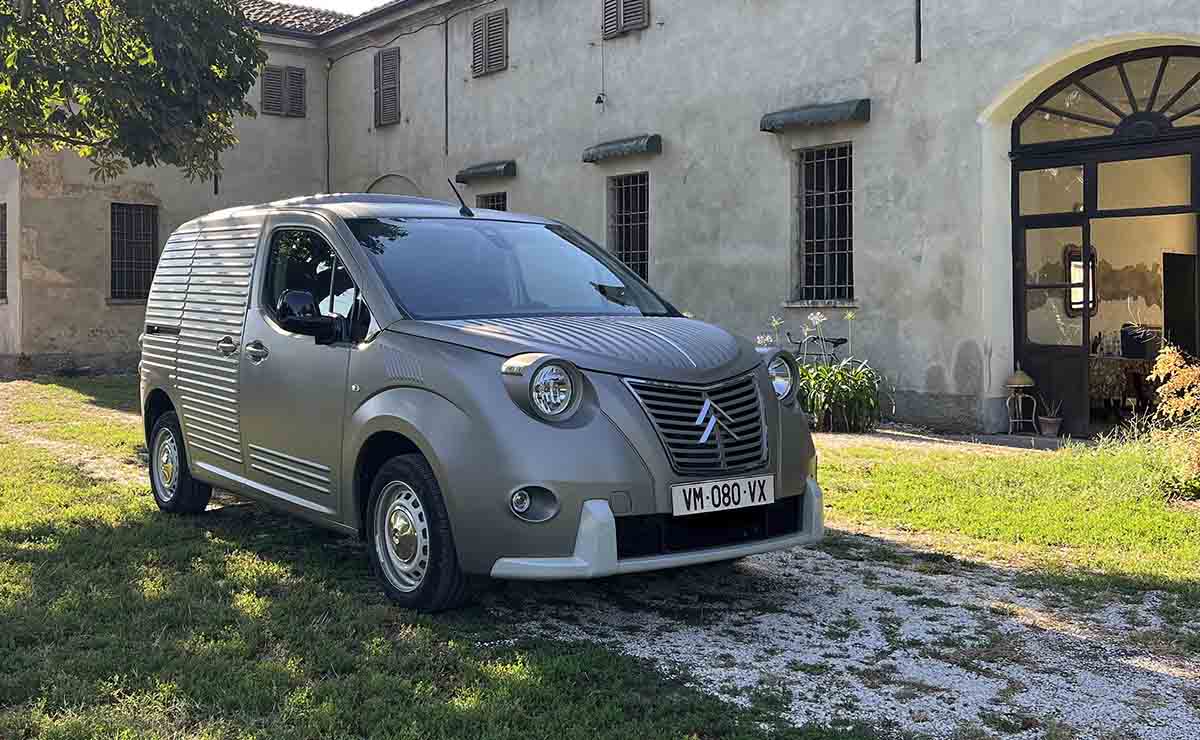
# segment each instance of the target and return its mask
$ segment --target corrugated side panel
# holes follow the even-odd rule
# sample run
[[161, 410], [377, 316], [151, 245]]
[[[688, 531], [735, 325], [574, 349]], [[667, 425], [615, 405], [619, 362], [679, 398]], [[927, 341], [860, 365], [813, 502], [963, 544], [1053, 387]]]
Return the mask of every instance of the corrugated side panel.
[[243, 463], [239, 416], [239, 355], [224, 356], [216, 349], [217, 343], [227, 335], [240, 346], [260, 226], [248, 227], [204, 230], [196, 234], [193, 260], [180, 325], [177, 366], [177, 383], [183, 408], [183, 420], [191, 447], [239, 465]]
[[[148, 327], [179, 328], [182, 318], [190, 270], [192, 265], [196, 232], [175, 232], [167, 241], [160, 256], [147, 303], [145, 322]], [[176, 371], [178, 337], [173, 333], [148, 333], [144, 336], [142, 348], [142, 363], [165, 372], [173, 379]]]
[[326, 495], [331, 494], [331, 469], [327, 466], [252, 444], [250, 448], [250, 467], [255, 470]]

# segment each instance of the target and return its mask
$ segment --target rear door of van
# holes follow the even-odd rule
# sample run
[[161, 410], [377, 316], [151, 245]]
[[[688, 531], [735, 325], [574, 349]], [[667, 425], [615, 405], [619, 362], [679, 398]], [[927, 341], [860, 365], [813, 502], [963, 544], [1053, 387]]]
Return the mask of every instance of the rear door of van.
[[245, 470], [239, 412], [241, 393], [239, 378], [239, 357], [252, 274], [263, 221], [259, 219], [251, 222], [206, 223], [195, 235], [187, 285], [181, 317], [176, 355], [176, 386], [186, 447], [193, 473], [200, 479], [219, 483], [221, 477], [242, 476]]

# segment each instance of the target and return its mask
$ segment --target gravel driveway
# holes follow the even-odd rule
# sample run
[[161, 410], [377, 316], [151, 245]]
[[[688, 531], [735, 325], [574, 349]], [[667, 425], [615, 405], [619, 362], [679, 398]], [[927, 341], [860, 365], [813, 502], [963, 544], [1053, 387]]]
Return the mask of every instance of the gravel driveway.
[[572, 585], [515, 584], [488, 599], [488, 608], [506, 620], [538, 614], [546, 637], [590, 641], [655, 662], [664, 672], [682, 674], [704, 689], [734, 703], [773, 702], [793, 723], [837, 725], [859, 721], [876, 727], [884, 717], [898, 729], [938, 738], [967, 737], [1192, 740], [1200, 736], [1200, 661], [1196, 654], [1151, 640], [1162, 633], [1200, 635], [1195, 613], [1163, 619], [1172, 602], [1163, 594], [1140, 594], [1132, 601], [1104, 597], [1102, 609], [1073, 603], [1063, 593], [1022, 587], [1019, 574], [910, 549], [880, 538], [836, 533], [820, 548], [762, 555], [730, 564]]

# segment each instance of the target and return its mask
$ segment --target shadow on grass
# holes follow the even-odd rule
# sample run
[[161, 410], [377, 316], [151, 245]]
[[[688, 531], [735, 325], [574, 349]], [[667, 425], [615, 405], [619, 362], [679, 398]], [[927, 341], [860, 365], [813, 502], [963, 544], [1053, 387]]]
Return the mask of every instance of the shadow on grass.
[[121, 512], [16, 523], [0, 531], [0, 736], [92, 737], [125, 734], [141, 737], [223, 737], [622, 738], [875, 738], [869, 731], [780, 728], [768, 712], [733, 708], [663, 675], [646, 663], [585, 644], [521, 640], [520, 621], [499, 623], [480, 607], [431, 618], [404, 612], [386, 603], [367, 571], [359, 544], [247, 504], [228, 506], [191, 519], [171, 518], [142, 505]]
[[1064, 566], [1052, 567], [1009, 568], [973, 560], [967, 557], [921, 549], [876, 536], [829, 529], [826, 540], [816, 547], [838, 559], [862, 562], [892, 563], [930, 574], [949, 574], [969, 571], [977, 573], [982, 581], [993, 580], [997, 577], [1010, 578], [1017, 587], [1032, 589], [1051, 589], [1079, 605], [1106, 606], [1115, 598], [1139, 603], [1147, 592], [1154, 591], [1175, 594], [1179, 600], [1179, 606], [1194, 608], [1200, 605], [1200, 579], [1175, 580], [1149, 575], [1124, 574]]
[[49, 390], [64, 389], [79, 394], [85, 404], [104, 409], [136, 414], [140, 413], [139, 404], [139, 379], [137, 373], [112, 374], [70, 377], [64, 376], [36, 376], [31, 381]]

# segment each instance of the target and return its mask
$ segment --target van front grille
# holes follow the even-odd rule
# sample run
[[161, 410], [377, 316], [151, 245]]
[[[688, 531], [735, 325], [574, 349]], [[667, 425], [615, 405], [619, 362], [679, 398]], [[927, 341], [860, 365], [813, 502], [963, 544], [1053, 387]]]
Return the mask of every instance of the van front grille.
[[768, 448], [764, 425], [762, 402], [755, 375], [749, 374], [732, 380], [709, 386], [681, 385], [631, 379], [625, 381], [653, 423], [676, 472], [689, 476], [726, 473], [760, 467], [767, 459]]

